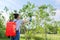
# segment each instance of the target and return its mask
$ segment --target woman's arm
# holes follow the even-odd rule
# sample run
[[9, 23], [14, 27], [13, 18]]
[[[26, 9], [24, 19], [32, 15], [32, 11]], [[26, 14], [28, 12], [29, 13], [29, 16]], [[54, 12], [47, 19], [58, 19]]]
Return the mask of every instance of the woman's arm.
[[29, 22], [29, 21], [25, 19], [24, 18], [23, 23], [25, 23]]

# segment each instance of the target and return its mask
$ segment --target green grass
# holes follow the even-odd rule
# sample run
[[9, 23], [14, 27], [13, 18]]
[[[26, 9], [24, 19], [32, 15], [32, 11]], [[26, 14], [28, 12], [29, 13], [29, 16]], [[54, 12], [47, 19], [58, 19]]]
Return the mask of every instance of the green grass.
[[0, 38], [0, 40], [10, 40], [7, 38]]
[[[60, 34], [47, 34], [47, 40], [60, 40]], [[45, 40], [46, 36], [45, 38], [45, 34], [38, 34], [34, 35], [34, 37], [30, 40]], [[21, 34], [21, 36], [20, 40], [25, 40], [25, 38], [24, 34]], [[0, 38], [0, 40], [10, 40], [5, 38], [4, 38]]]
[[[60, 34], [47, 34], [47, 40], [60, 40]], [[45, 40], [46, 38], [45, 34], [37, 34], [34, 36], [34, 40]], [[21, 38], [24, 38], [24, 35], [21, 35]], [[32, 39], [31, 38], [31, 40], [32, 40]]]
[[[47, 34], [47, 40], [60, 40], [60, 34]], [[45, 40], [46, 37], [45, 34], [37, 34], [34, 36], [34, 40]], [[21, 35], [21, 37], [23, 40], [25, 36], [23, 35]], [[32, 40], [32, 39], [31, 38], [31, 40]]]

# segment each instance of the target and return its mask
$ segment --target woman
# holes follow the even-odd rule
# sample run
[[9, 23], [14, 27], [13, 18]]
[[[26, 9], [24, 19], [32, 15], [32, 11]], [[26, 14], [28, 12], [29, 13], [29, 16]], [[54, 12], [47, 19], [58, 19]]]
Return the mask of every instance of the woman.
[[15, 37], [11, 37], [11, 40], [19, 40], [20, 36], [20, 28], [23, 22], [24, 23], [26, 21], [21, 20], [19, 14], [13, 14], [14, 16], [14, 20], [12, 21], [16, 22], [16, 36]]

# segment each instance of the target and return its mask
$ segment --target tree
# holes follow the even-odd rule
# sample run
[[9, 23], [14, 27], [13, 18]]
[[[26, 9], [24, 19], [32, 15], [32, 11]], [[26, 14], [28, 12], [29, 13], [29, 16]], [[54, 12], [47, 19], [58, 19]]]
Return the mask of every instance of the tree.
[[[19, 12], [21, 14], [21, 13], [24, 13], [22, 14], [23, 18], [26, 18], [29, 17], [29, 20], [30, 20], [30, 24], [27, 24], [29, 26], [31, 23], [32, 22], [32, 17], [34, 12], [35, 5], [29, 2], [26, 5], [23, 6], [23, 8], [19, 10]], [[31, 38], [31, 36], [30, 36], [32, 34], [31, 31], [29, 31], [26, 27], [27, 31], [25, 33], [29, 35], [26, 35], [26, 40], [29, 40], [29, 38]], [[33, 27], [33, 26], [30, 26]], [[21, 15], [20, 15], [21, 16]], [[32, 29], [31, 30], [32, 30]]]
[[[50, 24], [53, 19], [53, 18], [50, 17], [55, 15], [55, 12], [54, 11], [55, 11], [55, 8], [52, 6], [51, 5], [43, 5], [38, 7], [38, 9], [36, 10], [36, 21], [37, 21], [36, 26], [38, 27], [38, 25], [42, 25], [43, 28], [45, 29], [45, 37], [46, 37], [46, 40], [47, 40], [47, 31], [48, 31], [48, 29], [50, 29], [51, 28], [52, 29], [53, 29], [52, 26], [50, 25], [50, 28], [48, 28], [49, 26], [48, 24]], [[51, 30], [50, 31], [51, 31]], [[53, 30], [52, 31], [53, 31]]]
[[11, 21], [15, 20], [14, 19], [14, 15], [13, 14], [15, 13], [12, 12], [10, 13], [8, 14], [10, 14], [9, 19]]
[[7, 7], [6, 5], [4, 9], [6, 12], [6, 14], [9, 9]]
[[[53, 19], [53, 18], [50, 17], [50, 16], [54, 16], [55, 15], [55, 12], [54, 11], [55, 11], [55, 8], [49, 4], [49, 5], [41, 5], [42, 6], [36, 7], [34, 4], [31, 3], [29, 1], [28, 4], [23, 6], [23, 8], [21, 9], [20, 10], [19, 13], [21, 14], [21, 13], [24, 13], [22, 14], [23, 15], [23, 17], [26, 17], [27, 18], [27, 17], [30, 17], [31, 18], [32, 16], [35, 16], [35, 21], [33, 20], [32, 23], [34, 26], [32, 26], [32, 29], [33, 29], [34, 26], [37, 26], [35, 27], [35, 30], [36, 28], [39, 28], [39, 29], [37, 29], [37, 31], [40, 30], [40, 28], [47, 29], [47, 30], [45, 30], [45, 33], [47, 33], [47, 30], [48, 30], [48, 23], [50, 24]], [[36, 25], [34, 25], [34, 21]], [[52, 28], [52, 26], [50, 26]], [[43, 32], [44, 33], [44, 31]], [[36, 21], [36, 22], [35, 21]], [[33, 31], [33, 30], [32, 30]]]
[[5, 37], [5, 29], [4, 20], [5, 20], [3, 15], [0, 13], [0, 38]]

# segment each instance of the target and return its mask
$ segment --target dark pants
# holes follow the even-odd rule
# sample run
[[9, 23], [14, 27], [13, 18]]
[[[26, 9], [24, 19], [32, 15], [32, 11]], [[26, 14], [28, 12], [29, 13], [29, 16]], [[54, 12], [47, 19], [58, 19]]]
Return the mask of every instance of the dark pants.
[[20, 36], [20, 32], [18, 31], [16, 31], [16, 36], [15, 37], [11, 37], [11, 40], [19, 40]]

